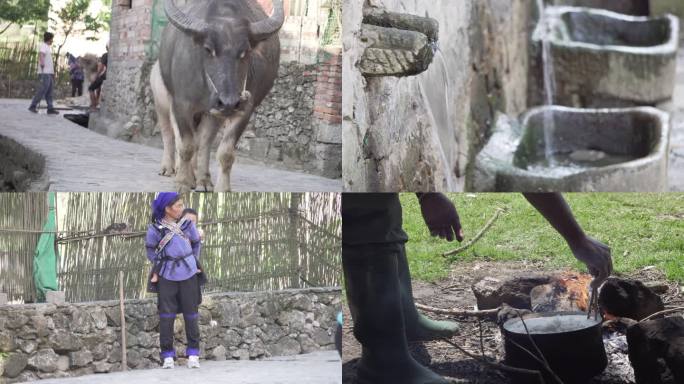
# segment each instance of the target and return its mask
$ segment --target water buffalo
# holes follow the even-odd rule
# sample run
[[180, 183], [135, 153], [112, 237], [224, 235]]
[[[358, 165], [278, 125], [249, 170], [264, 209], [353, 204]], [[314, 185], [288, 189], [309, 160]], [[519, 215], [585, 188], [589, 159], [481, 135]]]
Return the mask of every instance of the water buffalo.
[[151, 85], [164, 146], [161, 174], [170, 175], [175, 172], [177, 188], [182, 192], [202, 186], [206, 191], [214, 189], [209, 170], [209, 160], [212, 144], [219, 129], [223, 126], [223, 134], [217, 152], [219, 172], [216, 191], [230, 191], [230, 171], [235, 159], [235, 148], [253, 112], [272, 88], [279, 67], [280, 47], [278, 32], [284, 21], [283, 0], [275, 0], [272, 15], [267, 16], [256, 0], [197, 0], [179, 8], [170, 0], [165, 0], [164, 8], [170, 23], [163, 32], [158, 60], [151, 73]]

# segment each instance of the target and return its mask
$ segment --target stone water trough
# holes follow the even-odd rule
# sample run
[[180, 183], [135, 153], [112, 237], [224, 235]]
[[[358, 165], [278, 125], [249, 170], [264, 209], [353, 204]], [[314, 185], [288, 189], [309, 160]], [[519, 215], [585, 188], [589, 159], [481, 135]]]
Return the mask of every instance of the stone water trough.
[[[499, 113], [491, 138], [476, 158], [473, 179], [470, 189], [476, 191], [521, 191], [525, 192], [570, 191], [586, 192], [597, 191], [663, 191], [667, 189], [668, 148], [669, 136], [669, 114], [653, 107], [641, 107], [602, 109], [582, 109], [557, 106], [543, 106], [527, 111], [519, 121]], [[548, 135], [555, 163], [549, 164], [546, 159], [545, 123], [553, 125]]]
[[[545, 8], [545, 23], [539, 23], [533, 32], [532, 42], [535, 49], [531, 50], [533, 57], [532, 79], [542, 79], [542, 39], [549, 41], [552, 60], [546, 65], [555, 79], [554, 104], [587, 107], [603, 107], [641, 105], [653, 105], [672, 98], [674, 88], [679, 31], [679, 20], [670, 14], [658, 17], [631, 16], [600, 9], [561, 6]], [[537, 84], [534, 96], [540, 100], [543, 84]]]

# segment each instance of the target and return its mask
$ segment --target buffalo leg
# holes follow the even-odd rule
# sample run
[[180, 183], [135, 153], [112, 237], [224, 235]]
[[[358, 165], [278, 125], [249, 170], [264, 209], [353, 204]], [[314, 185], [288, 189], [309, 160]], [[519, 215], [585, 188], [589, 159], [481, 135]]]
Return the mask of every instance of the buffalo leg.
[[202, 119], [198, 128], [198, 134], [197, 141], [198, 149], [195, 156], [196, 166], [197, 186], [208, 192], [213, 190], [214, 186], [212, 182], [209, 166], [211, 147], [221, 124], [216, 118], [206, 113], [202, 118]]
[[235, 149], [238, 142], [248, 123], [254, 107], [251, 94], [246, 90], [241, 97], [241, 103], [242, 109], [236, 111], [234, 115], [230, 117], [224, 126], [224, 133], [220, 144], [217, 151], [217, 157], [219, 164], [219, 173], [216, 187], [216, 191], [223, 192], [231, 190], [230, 177], [233, 164], [235, 160]]
[[194, 171], [192, 167], [192, 160], [195, 150], [195, 145], [194, 130], [191, 112], [186, 110], [174, 103], [171, 109], [171, 120], [175, 135], [176, 149], [178, 156], [176, 167], [176, 186], [179, 192], [188, 192], [195, 188], [195, 178]]
[[170, 116], [170, 108], [171, 98], [162, 80], [158, 61], [154, 66], [151, 73], [150, 80], [154, 101], [155, 109], [157, 120], [162, 138], [163, 146], [164, 150], [161, 165], [160, 175], [167, 176], [172, 176], [175, 172], [175, 163], [176, 153], [174, 133], [171, 123]]

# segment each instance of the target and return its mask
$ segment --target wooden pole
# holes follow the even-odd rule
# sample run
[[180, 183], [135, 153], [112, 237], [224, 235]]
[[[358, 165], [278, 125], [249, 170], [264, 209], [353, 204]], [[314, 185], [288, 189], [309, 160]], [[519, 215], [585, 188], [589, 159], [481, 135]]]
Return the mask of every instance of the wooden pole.
[[119, 291], [120, 303], [121, 330], [121, 351], [122, 367], [122, 371], [127, 371], [126, 338], [126, 325], [125, 321], [124, 300], [123, 275], [123, 271], [119, 271], [119, 283], [120, 287]]

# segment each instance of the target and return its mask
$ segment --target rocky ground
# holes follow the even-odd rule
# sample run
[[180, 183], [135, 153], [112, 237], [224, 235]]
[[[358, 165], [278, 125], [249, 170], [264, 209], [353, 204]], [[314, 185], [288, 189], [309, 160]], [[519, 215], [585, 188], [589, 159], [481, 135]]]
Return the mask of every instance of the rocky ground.
[[[432, 284], [413, 280], [414, 295], [416, 302], [440, 308], [474, 309], [476, 302], [470, 286], [484, 276], [503, 276], [522, 271], [542, 271], [546, 269], [542, 263], [473, 262], [453, 265], [450, 277]], [[511, 383], [504, 374], [499, 371], [484, 367], [442, 340], [422, 343], [412, 343], [410, 347], [413, 355], [417, 360], [456, 383], [502, 384]], [[473, 318], [457, 318], [462, 328], [452, 341], [478, 356], [483, 349], [486, 355], [500, 361], [504, 358], [501, 333], [493, 321], [479, 321]], [[600, 375], [589, 384], [628, 384], [634, 382], [633, 372], [626, 353], [626, 343], [619, 339], [605, 342], [609, 361], [608, 368]], [[345, 323], [343, 345], [343, 383], [348, 384], [354, 383], [356, 362], [360, 354], [360, 346], [353, 336], [349, 312], [345, 305]], [[670, 289], [663, 299], [667, 304], [684, 304], [684, 287], [680, 287], [676, 284], [670, 284]], [[629, 276], [644, 281], [662, 281], [664, 277], [662, 273], [653, 268], [647, 268]], [[446, 316], [427, 314], [431, 317], [445, 319]]]

